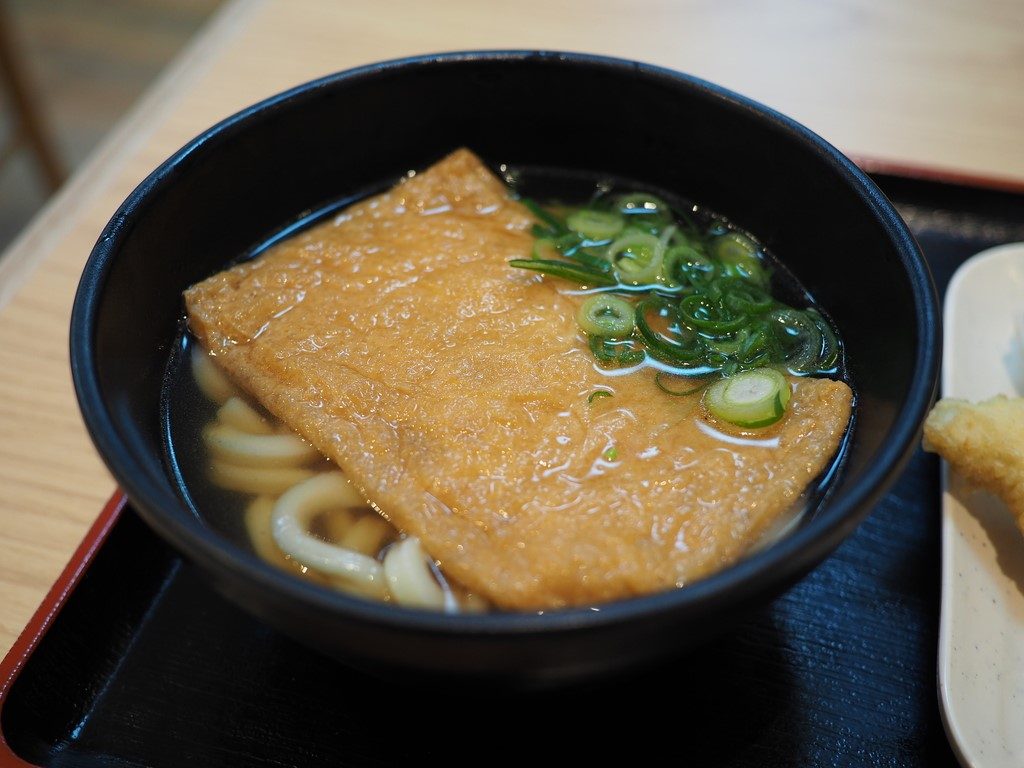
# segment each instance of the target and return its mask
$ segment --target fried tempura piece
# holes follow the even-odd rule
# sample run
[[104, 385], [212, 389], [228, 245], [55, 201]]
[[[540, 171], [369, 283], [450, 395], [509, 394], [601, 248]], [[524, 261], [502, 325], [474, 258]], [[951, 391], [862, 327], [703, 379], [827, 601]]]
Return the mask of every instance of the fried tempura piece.
[[1019, 527], [1024, 531], [1024, 398], [1010, 398], [1001, 395], [975, 405], [965, 400], [949, 398], [938, 402], [925, 422], [923, 448], [938, 453], [961, 475], [970, 482], [994, 493], [1003, 501], [1015, 516]]

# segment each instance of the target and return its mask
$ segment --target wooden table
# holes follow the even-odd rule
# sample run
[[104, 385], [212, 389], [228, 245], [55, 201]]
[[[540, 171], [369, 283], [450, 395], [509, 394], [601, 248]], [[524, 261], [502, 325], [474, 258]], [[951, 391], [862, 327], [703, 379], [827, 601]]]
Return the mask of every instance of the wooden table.
[[360, 3], [333, 0], [235, 0], [219, 13], [0, 260], [0, 653], [6, 652], [115, 486], [84, 432], [71, 386], [67, 352], [68, 317], [80, 271], [100, 231], [123, 198], [156, 165], [203, 128], [253, 102], [313, 77], [372, 61], [420, 53], [473, 48], [546, 48], [594, 52], [649, 61], [699, 75], [759, 100], [798, 119], [856, 158], [999, 178], [1010, 184], [1024, 184], [1024, 46], [1020, 45], [1024, 6], [1019, 0], [902, 0], [777, 1], [645, 0], [635, 2], [522, 0], [502, 4], [468, 0], [431, 3], [402, 0]]

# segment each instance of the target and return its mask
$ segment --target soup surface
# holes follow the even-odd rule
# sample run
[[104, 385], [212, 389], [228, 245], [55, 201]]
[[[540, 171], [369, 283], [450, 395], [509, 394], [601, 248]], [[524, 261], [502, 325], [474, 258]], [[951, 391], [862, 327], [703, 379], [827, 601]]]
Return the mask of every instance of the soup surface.
[[[592, 263], [570, 257], [556, 225], [563, 217], [524, 205], [468, 151], [460, 150], [429, 169], [187, 290], [188, 328], [207, 352], [196, 358], [204, 391], [230, 382], [252, 398], [250, 408], [227, 398], [196, 454], [213, 455], [213, 482], [248, 491], [256, 498], [243, 518], [260, 554], [330, 584], [406, 604], [458, 610], [484, 606], [529, 610], [596, 603], [682, 585], [733, 562], [792, 514], [806, 488], [831, 464], [851, 416], [852, 392], [843, 381], [794, 374], [786, 360], [808, 364], [800, 325], [781, 305], [741, 329], [722, 303], [750, 282], [747, 299], [757, 304], [771, 265], [761, 254], [716, 259], [738, 266], [738, 274], [723, 275], [714, 297], [688, 300], [689, 317], [679, 309], [686, 287], [652, 274], [651, 264], [677, 243], [674, 223], [614, 247], [580, 235], [590, 255], [611, 248], [612, 285], [536, 262]], [[600, 327], [625, 315], [620, 304], [604, 305], [612, 294], [632, 307], [649, 300], [643, 326], [606, 334]], [[192, 492], [203, 482], [183, 454], [173, 404], [169, 409], [172, 452]], [[818, 327], [815, 373], [840, 373], [838, 349], [828, 350], [830, 329]], [[716, 236], [752, 246], [748, 237], [704, 216], [695, 228], [718, 227]], [[775, 332], [775, 357], [760, 355], [754, 335]], [[285, 434], [258, 410], [263, 408], [301, 436]], [[687, 362], [687, 345], [704, 350], [698, 363]], [[785, 294], [806, 301], [806, 294], [788, 283]], [[323, 454], [335, 468], [315, 468]]]

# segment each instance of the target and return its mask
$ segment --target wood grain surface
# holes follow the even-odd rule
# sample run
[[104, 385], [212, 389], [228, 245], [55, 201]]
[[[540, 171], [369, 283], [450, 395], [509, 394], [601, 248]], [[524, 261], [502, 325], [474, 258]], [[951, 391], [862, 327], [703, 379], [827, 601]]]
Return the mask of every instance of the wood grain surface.
[[103, 225], [132, 188], [166, 157], [203, 128], [250, 103], [311, 78], [351, 66], [404, 55], [469, 48], [555, 48], [623, 56], [661, 64], [713, 80], [791, 115], [853, 155], [1024, 182], [1024, 91], [1019, 84], [1024, 65], [1024, 5], [1016, 0], [906, 0], [897, 4], [878, 0], [755, 2], [751, 0], [646, 0], [627, 4], [608, 0], [498, 3], [460, 0], [439, 3], [387, 0], [375, 3], [341, 3], [330, 0], [237, 0], [223, 9], [0, 260], [0, 653], [7, 650], [114, 487], [82, 427], [70, 381], [67, 359], [67, 324], [80, 270]]

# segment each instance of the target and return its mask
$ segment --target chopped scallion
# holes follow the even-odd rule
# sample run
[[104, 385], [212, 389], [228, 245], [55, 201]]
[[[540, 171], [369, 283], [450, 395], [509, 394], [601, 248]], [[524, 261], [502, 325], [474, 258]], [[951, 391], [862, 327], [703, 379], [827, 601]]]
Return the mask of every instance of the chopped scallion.
[[565, 228], [564, 224], [556, 217], [545, 209], [534, 200], [527, 198], [521, 198], [520, 201], [533, 215], [537, 219], [556, 233], [564, 232]]
[[585, 301], [576, 315], [594, 357], [601, 366], [626, 367], [641, 365], [648, 357], [695, 381], [695, 388], [667, 386], [661, 372], [655, 378], [658, 387], [670, 394], [688, 394], [708, 386], [703, 377], [716, 373], [732, 380], [744, 373], [774, 366], [796, 375], [836, 374], [840, 369], [842, 350], [831, 323], [813, 308], [803, 310], [788, 306], [774, 298], [769, 291], [770, 275], [761, 246], [720, 219], [700, 220], [672, 210], [666, 201], [644, 192], [606, 198], [607, 189], [584, 208], [545, 208], [529, 198], [521, 200], [537, 220], [531, 230], [535, 239], [530, 259], [514, 259], [509, 265], [569, 281], [584, 289], [602, 289]]
[[627, 284], [636, 285], [654, 284], [661, 273], [664, 248], [658, 237], [651, 234], [636, 232], [630, 232], [615, 240], [608, 248], [608, 257], [622, 282]]
[[771, 425], [780, 419], [784, 414], [791, 395], [790, 384], [781, 373], [771, 368], [761, 368], [743, 372], [721, 379], [708, 388], [704, 396], [704, 405], [716, 418], [744, 428], [759, 428]]
[[624, 367], [630, 367], [638, 365], [645, 360], [645, 352], [641, 349], [637, 348], [632, 341], [617, 342], [595, 335], [590, 335], [588, 341], [589, 346], [592, 353], [599, 363], [607, 366]]
[[751, 281], [759, 285], [767, 285], [767, 275], [758, 255], [758, 247], [751, 239], [738, 232], [730, 231], [715, 238], [712, 242], [712, 252], [716, 259], [723, 264], [725, 274], [732, 275]]
[[621, 232], [625, 224], [622, 218], [618, 214], [588, 209], [580, 209], [569, 216], [566, 221], [567, 228], [592, 241], [599, 241], [612, 239]]
[[579, 308], [576, 317], [581, 328], [588, 334], [611, 339], [625, 339], [631, 335], [634, 327], [634, 309], [632, 304], [625, 300], [605, 293], [588, 297]]
[[562, 255], [560, 251], [553, 240], [549, 238], [536, 238], [534, 242], [531, 255], [533, 259], [554, 260]]
[[683, 244], [671, 247], [666, 251], [663, 259], [661, 276], [664, 283], [670, 286], [687, 286], [691, 287], [706, 284], [715, 276], [717, 268], [714, 262], [691, 245]]
[[616, 281], [614, 276], [580, 264], [571, 262], [545, 259], [515, 259], [508, 262], [510, 266], [531, 270], [556, 277], [567, 279], [586, 287], [607, 286], [614, 285]]
[[[659, 389], [669, 395], [674, 396], [685, 396], [699, 392], [707, 386], [709, 377], [705, 376], [685, 377], [667, 374], [663, 371], [659, 371], [655, 376], [655, 382]], [[665, 382], [670, 378], [682, 383], [676, 386], [668, 386], [674, 382]]]

